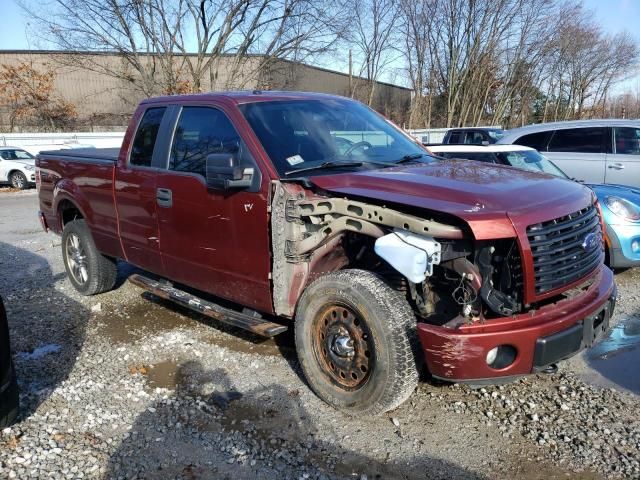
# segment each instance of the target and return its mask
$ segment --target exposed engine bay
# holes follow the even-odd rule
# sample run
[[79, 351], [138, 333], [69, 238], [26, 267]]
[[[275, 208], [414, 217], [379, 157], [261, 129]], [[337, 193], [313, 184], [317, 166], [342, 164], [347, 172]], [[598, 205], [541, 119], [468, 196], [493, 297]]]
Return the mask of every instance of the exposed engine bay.
[[407, 297], [419, 321], [454, 328], [458, 325], [514, 315], [522, 311], [522, 268], [518, 246], [515, 239], [476, 241], [464, 222], [452, 217], [434, 216], [426, 219], [387, 207], [349, 199], [324, 196], [312, 196], [300, 184], [274, 182], [272, 203], [273, 281], [275, 311], [280, 315], [293, 317], [296, 300], [307, 285], [321, 274], [347, 267], [374, 271]]

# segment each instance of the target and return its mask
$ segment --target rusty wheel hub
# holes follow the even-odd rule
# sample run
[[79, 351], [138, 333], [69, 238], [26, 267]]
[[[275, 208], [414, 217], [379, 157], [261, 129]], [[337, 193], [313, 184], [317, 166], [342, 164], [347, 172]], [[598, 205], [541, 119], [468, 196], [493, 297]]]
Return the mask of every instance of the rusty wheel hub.
[[355, 390], [364, 384], [368, 378], [374, 361], [373, 339], [365, 322], [348, 307], [336, 305], [327, 308], [316, 317], [313, 327], [313, 344], [317, 360], [331, 381], [346, 390]]

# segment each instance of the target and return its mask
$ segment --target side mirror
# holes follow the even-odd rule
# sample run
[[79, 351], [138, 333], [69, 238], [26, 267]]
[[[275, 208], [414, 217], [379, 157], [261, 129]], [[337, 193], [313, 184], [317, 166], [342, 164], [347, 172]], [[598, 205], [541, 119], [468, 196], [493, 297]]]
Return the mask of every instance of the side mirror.
[[486, 146], [490, 145], [490, 142], [487, 140], [483, 140], [481, 143], [481, 145]]
[[241, 167], [236, 153], [228, 153], [216, 154], [207, 154], [206, 161], [206, 179], [208, 188], [226, 190], [247, 188], [251, 186], [255, 170], [251, 167]]

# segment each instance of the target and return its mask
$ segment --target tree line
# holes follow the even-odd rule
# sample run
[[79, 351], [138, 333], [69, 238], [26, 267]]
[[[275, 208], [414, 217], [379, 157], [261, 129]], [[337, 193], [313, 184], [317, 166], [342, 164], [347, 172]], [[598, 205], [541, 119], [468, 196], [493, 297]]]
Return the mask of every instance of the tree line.
[[[534, 122], [609, 116], [617, 111], [611, 91], [623, 80], [637, 74], [639, 54], [638, 41], [628, 33], [609, 34], [600, 27], [590, 11], [578, 0], [53, 0], [46, 4], [25, 0], [23, 7], [30, 16], [44, 47], [76, 52], [118, 52], [121, 62], [103, 62], [100, 56], [66, 55], [59, 61], [121, 79], [145, 96], [243, 88], [253, 84], [266, 88], [286, 88], [286, 72], [278, 71], [300, 62], [349, 70], [351, 80], [345, 93], [378, 109], [408, 128], [501, 125], [508, 128]], [[381, 106], [379, 83], [384, 80], [408, 86], [414, 91], [409, 105]], [[0, 87], [11, 80], [7, 70], [0, 72]], [[51, 109], [61, 111], [68, 107], [57, 101]]]

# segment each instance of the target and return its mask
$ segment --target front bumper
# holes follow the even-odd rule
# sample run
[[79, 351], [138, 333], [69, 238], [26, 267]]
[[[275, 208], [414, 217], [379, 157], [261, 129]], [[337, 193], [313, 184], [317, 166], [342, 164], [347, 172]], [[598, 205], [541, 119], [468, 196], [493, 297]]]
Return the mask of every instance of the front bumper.
[[[454, 329], [422, 323], [418, 324], [418, 331], [428, 368], [432, 376], [450, 381], [475, 381], [535, 373], [548, 365], [567, 358], [594, 344], [608, 328], [610, 318], [615, 307], [616, 289], [611, 270], [603, 266], [595, 275], [591, 284], [585, 291], [574, 297], [562, 300], [527, 313], [458, 327]], [[514, 361], [505, 368], [494, 369], [487, 364], [486, 357], [489, 350], [501, 345], [513, 346], [517, 353]]]

